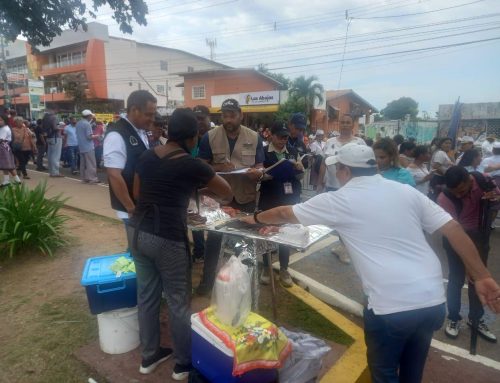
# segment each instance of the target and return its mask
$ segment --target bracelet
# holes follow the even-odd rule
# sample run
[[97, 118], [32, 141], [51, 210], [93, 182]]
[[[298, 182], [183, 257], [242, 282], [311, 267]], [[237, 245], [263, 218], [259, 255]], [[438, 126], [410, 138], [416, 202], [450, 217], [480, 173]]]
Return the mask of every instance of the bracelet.
[[255, 222], [259, 224], [264, 224], [258, 220], [257, 215], [261, 212], [260, 210], [256, 210], [255, 212], [254, 210], [253, 217]]

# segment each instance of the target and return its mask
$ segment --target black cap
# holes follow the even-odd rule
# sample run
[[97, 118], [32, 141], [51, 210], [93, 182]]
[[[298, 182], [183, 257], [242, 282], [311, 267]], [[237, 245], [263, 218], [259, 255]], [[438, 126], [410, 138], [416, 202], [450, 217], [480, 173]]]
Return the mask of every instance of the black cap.
[[202, 105], [198, 105], [193, 108], [193, 112], [194, 112], [196, 116], [200, 116], [205, 117], [209, 115], [210, 114], [209, 110], [206, 106]]
[[281, 121], [278, 121], [274, 123], [271, 129], [271, 133], [272, 135], [283, 136], [289, 136], [290, 134], [288, 129], [287, 128], [285, 123]]
[[221, 111], [235, 111], [239, 112], [242, 110], [241, 109], [237, 100], [233, 99], [227, 99], [222, 103], [221, 108], [220, 112]]
[[293, 113], [290, 119], [290, 123], [294, 124], [295, 126], [296, 127], [300, 129], [305, 129], [307, 125], [307, 120], [304, 114], [302, 113]]

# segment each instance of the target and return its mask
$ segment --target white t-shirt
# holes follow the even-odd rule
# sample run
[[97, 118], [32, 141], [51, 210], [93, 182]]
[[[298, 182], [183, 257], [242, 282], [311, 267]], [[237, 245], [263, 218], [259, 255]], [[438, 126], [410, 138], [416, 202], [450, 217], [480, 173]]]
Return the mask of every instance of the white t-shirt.
[[[493, 155], [489, 157], [484, 159], [483, 159], [478, 169], [479, 171], [484, 172], [487, 167], [491, 165], [500, 165], [500, 155]], [[495, 177], [500, 176], [500, 170], [497, 170], [487, 173], [491, 176]]]
[[448, 156], [443, 150], [437, 150], [433, 155], [431, 161], [431, 165], [433, 169], [436, 162], [440, 165], [439, 168], [442, 172], [444, 174], [448, 169], [454, 165], [452, 161]]
[[293, 205], [293, 211], [299, 222], [305, 225], [322, 224], [334, 227], [344, 242], [352, 258], [353, 264], [362, 282], [364, 292], [368, 297], [369, 307], [378, 315], [400, 312], [434, 306], [445, 302], [442, 269], [438, 258], [427, 242], [423, 232], [432, 233], [451, 220], [451, 216], [435, 203], [411, 186], [384, 179], [380, 174], [366, 177], [357, 177], [351, 180], [338, 191], [320, 194], [301, 204]]
[[415, 167], [409, 166], [406, 168], [412, 175], [415, 181], [417, 190], [418, 190], [427, 196], [429, 191], [429, 185], [430, 181], [429, 180], [423, 183], [418, 183], [420, 182], [430, 173], [426, 166], [424, 164], [423, 166], [414, 168]]
[[[340, 148], [345, 145], [349, 143], [356, 143], [362, 145], [366, 145], [365, 141], [359, 137], [353, 136], [350, 141], [344, 142], [339, 141], [338, 137], [333, 137], [327, 140], [324, 150], [324, 158], [335, 155]], [[336, 177], [336, 166], [327, 166], [325, 174], [325, 183], [326, 187], [338, 189], [340, 185]]]
[[315, 140], [310, 144], [310, 148], [311, 152], [317, 155], [323, 155], [323, 153], [325, 146], [326, 143], [322, 141], [320, 142], [319, 142]]
[[493, 143], [491, 143], [487, 140], [485, 140], [481, 146], [482, 153], [482, 157], [485, 158], [492, 156]]
[[0, 128], [0, 140], [4, 140], [10, 142], [12, 139], [12, 133], [10, 128], [8, 125], [4, 125], [4, 126]]
[[[126, 145], [121, 135], [117, 132], [109, 132], [105, 137], [103, 144], [103, 156], [104, 166], [108, 168], [124, 169], [127, 159]], [[147, 148], [149, 148], [149, 142], [146, 134], [144, 130], [138, 129], [128, 120], [133, 127]], [[125, 219], [129, 217], [127, 212], [119, 211], [116, 210], [117, 217], [120, 219]]]

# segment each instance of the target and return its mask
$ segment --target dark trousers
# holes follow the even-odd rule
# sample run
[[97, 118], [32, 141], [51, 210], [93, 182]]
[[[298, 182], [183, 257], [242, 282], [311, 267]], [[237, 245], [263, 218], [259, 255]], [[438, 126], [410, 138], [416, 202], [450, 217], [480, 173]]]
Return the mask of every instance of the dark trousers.
[[26, 151], [20, 150], [22, 151], [14, 151], [13, 153], [18, 162], [18, 166], [17, 169], [23, 176], [27, 176], [26, 166], [28, 162], [31, 155], [31, 151]]
[[445, 304], [441, 305], [420, 309], [384, 315], [376, 315], [372, 310], [364, 309], [364, 326], [365, 340], [367, 347], [367, 357], [373, 383], [417, 383], [421, 382], [424, 367], [433, 334], [433, 332], [441, 328], [445, 317]]
[[37, 145], [37, 153], [36, 162], [37, 170], [42, 170], [43, 168], [43, 158], [46, 152], [46, 146], [44, 145]]
[[103, 145], [98, 145], [100, 146], [95, 146], [95, 150], [96, 164], [97, 168], [101, 168], [101, 164], [103, 155]]
[[204, 231], [200, 230], [193, 230], [192, 232], [193, 244], [194, 244], [193, 249], [193, 258], [202, 258], [204, 257], [205, 249], [205, 240]]
[[[461, 292], [465, 281], [466, 273], [465, 267], [461, 259], [448, 242], [445, 237], [443, 240], [443, 246], [447, 254], [449, 270], [448, 278], [447, 293], [448, 319], [455, 321], [463, 319], [460, 314], [461, 304]], [[478, 297], [473, 284], [469, 283], [468, 289], [469, 305], [469, 319], [474, 320], [480, 320], [484, 314], [483, 306]], [[487, 263], [489, 248], [489, 235], [483, 235], [477, 231], [468, 231], [466, 232], [474, 243], [480, 255], [481, 259], [486, 267]]]
[[140, 231], [137, 242], [137, 248], [133, 247], [134, 227], [127, 226], [128, 241], [136, 268], [140, 339], [142, 347], [142, 355], [144, 359], [150, 358], [158, 352], [160, 345], [160, 323], [159, 316], [162, 290], [165, 294], [171, 335], [177, 363], [185, 365], [191, 363], [191, 325], [190, 321], [191, 313], [190, 305], [191, 289], [191, 264], [187, 243], [170, 240]]
[[[279, 255], [280, 269], [283, 270], [287, 270], [289, 262], [290, 250], [290, 248], [286, 246], [280, 245], [279, 244], [278, 257]], [[267, 254], [266, 253], [263, 257], [263, 263], [266, 269], [269, 265], [269, 258]]]

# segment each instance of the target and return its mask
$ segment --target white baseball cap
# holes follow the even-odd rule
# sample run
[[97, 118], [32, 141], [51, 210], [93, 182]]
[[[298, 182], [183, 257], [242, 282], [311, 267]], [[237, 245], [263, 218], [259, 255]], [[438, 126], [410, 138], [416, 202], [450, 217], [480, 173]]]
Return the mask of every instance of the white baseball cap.
[[321, 129], [319, 129], [316, 131], [316, 135], [324, 135], [324, 131]]
[[492, 148], [496, 149], [500, 149], [500, 141], [496, 141], [492, 144]]
[[342, 146], [335, 155], [326, 158], [325, 163], [327, 166], [336, 164], [337, 163], [341, 163], [345, 165], [350, 167], [363, 168], [373, 168], [377, 166], [373, 149], [371, 147], [354, 143], [353, 143]]
[[474, 143], [474, 141], [473, 137], [469, 136], [463, 136], [460, 141], [462, 143]]
[[83, 110], [81, 114], [85, 117], [93, 115], [93, 112], [92, 114], [91, 110], [86, 109], [84, 110]]

